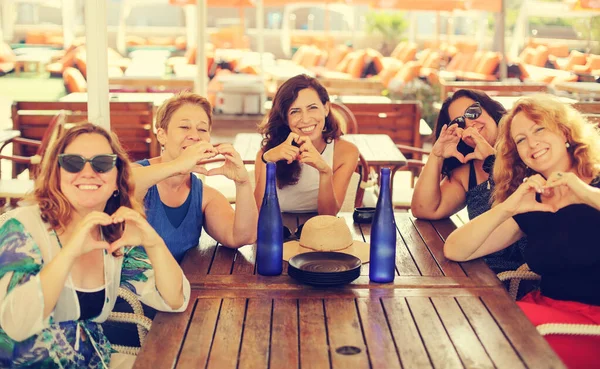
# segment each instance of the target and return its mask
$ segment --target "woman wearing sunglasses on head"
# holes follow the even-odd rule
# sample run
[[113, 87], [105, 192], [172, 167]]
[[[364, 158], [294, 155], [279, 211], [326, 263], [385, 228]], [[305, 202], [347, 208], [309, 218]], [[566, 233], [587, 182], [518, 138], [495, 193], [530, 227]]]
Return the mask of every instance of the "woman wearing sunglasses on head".
[[[144, 202], [149, 222], [163, 238], [177, 261], [181, 262], [186, 252], [199, 244], [200, 235], [203, 227], [209, 235], [223, 245], [230, 247], [238, 247], [253, 243], [256, 238], [258, 212], [252, 196], [252, 187], [249, 176], [240, 156], [230, 144], [211, 145], [210, 140], [210, 133], [212, 125], [212, 109], [210, 103], [205, 98], [193, 93], [184, 92], [166, 100], [158, 110], [156, 120], [157, 138], [162, 148], [161, 156], [140, 161], [133, 165], [133, 171], [136, 184], [136, 197]], [[209, 175], [223, 175], [235, 182], [236, 190], [236, 206], [235, 211], [222, 193], [204, 184], [194, 173]], [[223, 166], [207, 171], [202, 162], [219, 156], [225, 159]]]
[[[482, 91], [462, 89], [456, 92], [444, 102], [440, 111], [436, 127], [436, 139], [426, 164], [415, 186], [410, 210], [416, 217], [426, 219], [442, 219], [452, 215], [466, 206], [470, 220], [490, 209], [490, 198], [494, 183], [490, 175], [495, 155], [494, 146], [498, 132], [498, 123], [506, 111], [502, 105], [495, 101]], [[523, 262], [521, 250], [525, 240], [502, 252], [486, 257], [486, 262], [496, 272], [518, 268]]]
[[[526, 234], [525, 260], [530, 268], [541, 276], [540, 290], [529, 293], [518, 304], [535, 325], [550, 323], [600, 324], [600, 251], [597, 228], [600, 223], [600, 134], [596, 125], [586, 121], [573, 107], [562, 104], [556, 97], [548, 95], [521, 98], [501, 123], [497, 146], [497, 157], [493, 173], [496, 184], [493, 195], [493, 208], [455, 231], [447, 239], [443, 252], [450, 259], [460, 261], [475, 259], [503, 249]], [[600, 336], [546, 335], [546, 339], [569, 368], [597, 368], [600, 362]]]
[[340, 139], [342, 132], [337, 121], [330, 110], [329, 96], [325, 88], [314, 78], [304, 75], [299, 75], [291, 78], [281, 85], [274, 98], [272, 109], [260, 129], [265, 138], [261, 149], [256, 155], [256, 188], [254, 194], [257, 205], [261, 206], [265, 187], [267, 162], [276, 162], [277, 191], [281, 212], [317, 212], [321, 215], [336, 215], [341, 208], [351, 177], [357, 166], [359, 154], [355, 145]]
[[47, 153], [30, 199], [33, 205], [18, 208], [4, 215], [0, 229], [0, 333], [0, 367], [88, 368], [129, 367], [135, 357], [111, 353], [111, 346], [99, 324], [106, 320], [116, 301], [119, 287], [126, 287], [145, 303], [161, 311], [183, 311], [188, 303], [190, 291], [189, 283], [163, 241], [140, 213], [141, 208], [133, 196], [133, 186], [128, 158], [115, 137], [102, 128], [88, 123], [77, 125], [64, 133]]

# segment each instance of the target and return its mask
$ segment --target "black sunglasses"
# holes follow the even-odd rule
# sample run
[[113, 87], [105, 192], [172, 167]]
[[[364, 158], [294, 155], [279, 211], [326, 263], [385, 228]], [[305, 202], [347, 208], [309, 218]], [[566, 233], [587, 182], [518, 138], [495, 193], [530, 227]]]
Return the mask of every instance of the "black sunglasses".
[[115, 167], [117, 160], [117, 154], [103, 154], [97, 155], [89, 159], [87, 159], [80, 155], [76, 154], [59, 154], [58, 159], [59, 165], [68, 172], [73, 173], [77, 173], [83, 170], [86, 162], [90, 162], [92, 169], [97, 173], [105, 173], [111, 170]]
[[466, 128], [466, 119], [474, 120], [480, 117], [482, 113], [482, 109], [479, 102], [476, 102], [470, 106], [465, 110], [464, 115], [458, 117], [452, 120], [448, 126], [456, 123], [461, 128]]
[[301, 235], [304, 224], [302, 224], [297, 228], [295, 232], [292, 232], [288, 227], [284, 226], [283, 227], [283, 235], [284, 241], [295, 240], [299, 240]]

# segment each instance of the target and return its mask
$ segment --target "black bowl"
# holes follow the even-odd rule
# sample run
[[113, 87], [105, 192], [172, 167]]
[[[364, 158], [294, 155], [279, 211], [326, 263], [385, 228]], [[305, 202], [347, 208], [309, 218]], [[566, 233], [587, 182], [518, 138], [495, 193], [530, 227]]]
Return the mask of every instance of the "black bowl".
[[355, 223], [365, 224], [369, 224], [372, 222], [375, 212], [375, 207], [361, 207], [359, 208], [355, 208], [353, 215], [353, 219]]

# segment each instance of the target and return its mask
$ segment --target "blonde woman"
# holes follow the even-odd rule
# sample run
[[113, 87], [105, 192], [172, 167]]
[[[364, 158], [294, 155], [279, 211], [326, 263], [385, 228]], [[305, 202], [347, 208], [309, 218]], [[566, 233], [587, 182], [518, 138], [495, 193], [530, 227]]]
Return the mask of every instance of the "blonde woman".
[[[597, 228], [600, 223], [600, 135], [596, 126], [586, 121], [579, 112], [550, 95], [540, 95], [520, 99], [501, 123], [497, 145], [497, 156], [493, 174], [496, 182], [493, 208], [455, 231], [448, 238], [443, 251], [449, 259], [460, 261], [475, 259], [503, 249], [525, 234], [528, 238], [524, 259], [532, 270], [541, 275], [541, 289], [525, 296], [518, 304], [534, 324], [561, 323], [600, 324], [600, 251]], [[590, 368], [600, 363], [600, 337], [551, 335], [545, 338], [569, 368]]]

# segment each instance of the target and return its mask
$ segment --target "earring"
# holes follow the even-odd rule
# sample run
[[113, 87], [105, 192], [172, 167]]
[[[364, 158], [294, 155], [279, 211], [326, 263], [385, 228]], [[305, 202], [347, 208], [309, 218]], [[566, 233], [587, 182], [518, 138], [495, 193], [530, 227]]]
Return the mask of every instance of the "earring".
[[113, 192], [112, 196], [114, 197], [118, 197], [120, 194], [120, 193], [119, 189], [117, 189]]
[[567, 149], [571, 147], [569, 146], [571, 146], [569, 142], [565, 142], [565, 145]]

